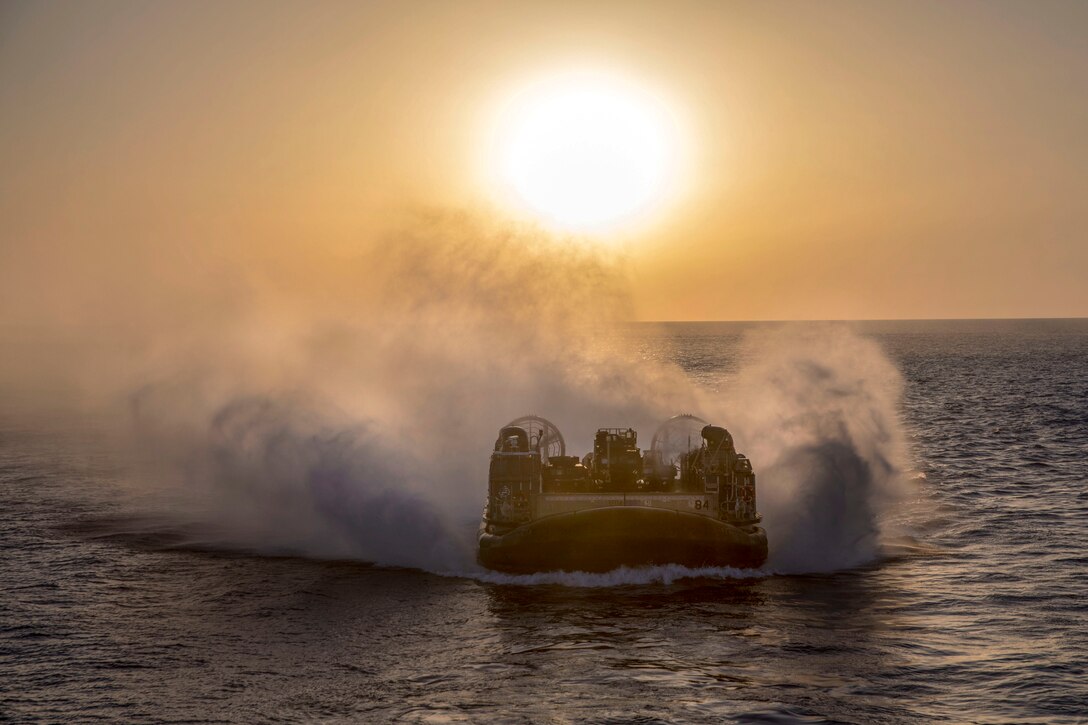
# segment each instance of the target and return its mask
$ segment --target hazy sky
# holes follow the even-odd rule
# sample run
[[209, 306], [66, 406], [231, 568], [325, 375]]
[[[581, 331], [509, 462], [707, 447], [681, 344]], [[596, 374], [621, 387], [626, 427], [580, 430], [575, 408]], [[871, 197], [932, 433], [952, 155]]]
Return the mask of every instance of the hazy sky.
[[198, 294], [223, 261], [305, 276], [323, 274], [308, 262], [317, 255], [349, 255], [359, 240], [386, 231], [404, 213], [421, 209], [460, 209], [503, 216], [481, 178], [489, 125], [498, 101], [528, 79], [556, 69], [607, 69], [656, 90], [683, 120], [690, 154], [679, 197], [646, 225], [610, 242], [627, 259], [640, 319], [791, 319], [1088, 316], [1088, 2], [563, 3], [549, 2], [152, 3], [0, 3], [0, 321], [12, 324], [108, 317], [121, 298], [127, 313], [160, 294], [189, 295], [195, 308], [214, 303]]

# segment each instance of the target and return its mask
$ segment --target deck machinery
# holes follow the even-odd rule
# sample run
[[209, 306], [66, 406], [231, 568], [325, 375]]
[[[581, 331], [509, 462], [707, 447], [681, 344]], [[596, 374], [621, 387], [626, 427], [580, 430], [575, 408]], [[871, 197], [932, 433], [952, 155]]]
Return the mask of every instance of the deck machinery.
[[677, 564], [693, 567], [758, 568], [767, 558], [767, 541], [755, 503], [755, 476], [749, 459], [736, 452], [730, 432], [688, 414], [671, 418], [658, 428], [649, 451], [641, 452], [635, 430], [628, 428], [599, 428], [594, 438], [593, 450], [582, 459], [566, 455], [564, 437], [551, 422], [536, 416], [525, 416], [501, 428], [490, 462], [488, 493], [480, 529], [478, 560], [486, 568], [515, 573], [561, 570], [606, 571], [622, 566]]

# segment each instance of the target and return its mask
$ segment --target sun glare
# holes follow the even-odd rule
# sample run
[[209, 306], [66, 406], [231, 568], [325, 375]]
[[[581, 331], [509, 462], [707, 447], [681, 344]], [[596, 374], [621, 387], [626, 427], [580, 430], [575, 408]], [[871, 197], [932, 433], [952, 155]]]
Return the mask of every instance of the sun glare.
[[550, 225], [570, 231], [596, 231], [639, 218], [664, 200], [675, 173], [677, 146], [675, 125], [663, 104], [647, 92], [619, 80], [597, 76], [562, 76], [532, 86], [519, 93], [508, 106], [499, 132], [496, 164], [503, 184], [518, 201]]

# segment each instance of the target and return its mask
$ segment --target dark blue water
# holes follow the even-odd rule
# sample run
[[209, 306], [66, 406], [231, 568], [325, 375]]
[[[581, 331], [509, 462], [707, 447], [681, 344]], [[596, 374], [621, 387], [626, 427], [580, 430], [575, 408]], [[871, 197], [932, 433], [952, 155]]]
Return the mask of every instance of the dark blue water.
[[[860, 331], [878, 341], [902, 373], [906, 388], [901, 407], [916, 477], [910, 536], [897, 538], [873, 563], [849, 570], [807, 575], [699, 576], [677, 571], [531, 584], [300, 558], [257, 556], [199, 545], [176, 520], [134, 516], [123, 467], [98, 432], [95, 417], [3, 416], [0, 436], [0, 715], [10, 720], [468, 722], [1088, 722], [1088, 322], [868, 323]], [[736, 370], [741, 326], [704, 324], [646, 328], [632, 334], [648, 349], [664, 350], [704, 387], [723, 385]]]

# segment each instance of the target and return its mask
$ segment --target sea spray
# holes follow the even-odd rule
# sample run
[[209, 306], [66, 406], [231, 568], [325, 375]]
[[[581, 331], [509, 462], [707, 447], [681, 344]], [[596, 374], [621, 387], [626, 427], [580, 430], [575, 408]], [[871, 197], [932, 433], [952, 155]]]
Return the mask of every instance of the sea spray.
[[737, 443], [754, 461], [757, 472], [759, 510], [763, 513], [770, 546], [769, 568], [784, 572], [832, 571], [870, 562], [879, 556], [888, 513], [904, 496], [908, 485], [904, 475], [905, 437], [898, 411], [903, 382], [897, 369], [875, 341], [859, 336], [845, 324], [815, 323], [773, 326], [750, 333], [740, 353], [744, 361], [728, 395], [729, 418], [736, 422]]
[[137, 484], [165, 483], [173, 516], [206, 521], [226, 547], [264, 552], [350, 558], [437, 571], [473, 571], [472, 521], [478, 519], [486, 484], [487, 458], [497, 427], [520, 414], [537, 411], [558, 422], [576, 454], [599, 425], [633, 426], [647, 436], [661, 420], [679, 411], [695, 412], [733, 429], [739, 448], [753, 460], [771, 548], [770, 566], [780, 571], [829, 571], [870, 561], [879, 554], [883, 513], [899, 496], [902, 438], [897, 413], [900, 378], [877, 344], [836, 325], [771, 327], [751, 334], [741, 352], [741, 370], [722, 395], [710, 395], [672, 363], [648, 360], [616, 334], [626, 317], [631, 293], [621, 267], [591, 248], [509, 229], [488, 229], [456, 217], [440, 217], [365, 247], [356, 259], [345, 262], [325, 295], [305, 287], [285, 301], [251, 278], [249, 303], [209, 325], [208, 334], [158, 335], [127, 399], [134, 443], [142, 463]]
[[418, 228], [392, 242], [374, 245], [363, 254], [356, 271], [368, 282], [351, 307], [339, 310], [299, 303], [283, 318], [259, 307], [236, 321], [237, 335], [219, 335], [217, 347], [204, 340], [194, 351], [190, 341], [160, 358], [170, 364], [151, 366], [129, 401], [135, 444], [147, 464], [143, 478], [179, 481], [190, 501], [171, 500], [179, 516], [198, 512], [220, 531], [234, 532], [226, 546], [251, 550], [343, 557], [433, 570], [470, 569], [475, 545], [464, 524], [479, 517], [486, 484], [488, 454], [499, 424], [534, 410], [562, 421], [570, 442], [590, 440], [597, 425], [631, 425], [646, 430], [678, 408], [696, 409], [701, 395], [677, 367], [641, 361], [620, 346], [601, 341], [625, 318], [627, 285], [614, 263], [588, 248], [506, 230], [490, 233], [445, 222]]

